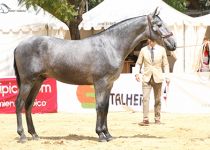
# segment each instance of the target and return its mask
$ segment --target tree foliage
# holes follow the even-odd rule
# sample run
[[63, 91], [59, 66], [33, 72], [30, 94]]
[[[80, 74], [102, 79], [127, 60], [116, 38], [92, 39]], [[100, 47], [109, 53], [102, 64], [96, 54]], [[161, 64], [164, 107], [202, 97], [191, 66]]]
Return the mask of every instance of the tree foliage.
[[24, 3], [26, 6], [28, 8], [32, 6], [35, 8], [33, 9], [37, 9], [37, 6], [39, 6], [50, 13], [51, 14], [59, 19], [63, 22], [67, 24], [68, 24], [69, 21], [73, 19], [78, 15], [77, 8], [76, 9], [75, 5], [69, 3], [69, 1], [65, 0], [19, 0], [20, 3]]
[[103, 1], [105, 0], [89, 0], [88, 3], [89, 10], [93, 8]]
[[182, 11], [180, 12], [185, 12], [186, 10], [186, 4], [187, 0], [162, 0], [165, 2], [169, 5], [176, 9], [177, 10]]

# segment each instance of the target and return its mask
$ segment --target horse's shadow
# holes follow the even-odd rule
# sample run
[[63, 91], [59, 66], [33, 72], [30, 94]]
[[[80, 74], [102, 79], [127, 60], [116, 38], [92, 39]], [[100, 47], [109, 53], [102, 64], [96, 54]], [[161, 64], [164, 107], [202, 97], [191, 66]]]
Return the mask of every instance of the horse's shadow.
[[[51, 140], [65, 140], [76, 141], [85, 140], [98, 141], [98, 137], [85, 136], [81, 135], [80, 135], [71, 134], [67, 136], [57, 136], [45, 137], [47, 136], [43, 137], [45, 136], [40, 137], [40, 139]], [[154, 136], [155, 135], [140, 134], [136, 134], [138, 135], [125, 136], [121, 136], [113, 137], [113, 139], [117, 139], [120, 138], [118, 139], [127, 138], [145, 138], [158, 139], [162, 139], [166, 137]]]
[[69, 140], [76, 141], [85, 140], [98, 141], [98, 138], [96, 137], [86, 136], [80, 135], [70, 134], [66, 136], [47, 136], [49, 137], [45, 136], [41, 136], [40, 139], [51, 140]]
[[[40, 140], [44, 140], [59, 141], [67, 140], [68, 141], [80, 141], [85, 140], [94, 141], [98, 142], [98, 137], [85, 136], [81, 135], [70, 134], [66, 136], [42, 136], [41, 135]], [[138, 135], [126, 136], [121, 136], [113, 137], [113, 140], [118, 139], [136, 138], [144, 138], [159, 139], [163, 139], [166, 137], [152, 136], [154, 135], [140, 134], [136, 134]], [[32, 138], [28, 138], [28, 141], [32, 141], [33, 140]], [[18, 141], [19, 143], [18, 139], [19, 138], [14, 138]]]
[[120, 136], [116, 138], [145, 138], [158, 139], [164, 139], [165, 137], [156, 136], [152, 135], [144, 134], [136, 134], [138, 135], [128, 136]]

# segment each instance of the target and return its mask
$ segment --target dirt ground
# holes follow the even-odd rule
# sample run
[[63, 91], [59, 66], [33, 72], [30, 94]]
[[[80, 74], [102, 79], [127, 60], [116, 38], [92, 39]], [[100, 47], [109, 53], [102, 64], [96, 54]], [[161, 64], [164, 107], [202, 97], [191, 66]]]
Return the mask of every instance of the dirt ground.
[[[37, 132], [40, 137], [38, 141], [31, 140], [31, 136], [26, 132], [28, 139], [27, 143], [18, 143], [18, 136], [16, 132], [16, 116], [13, 114], [0, 114], [0, 121], [1, 128], [0, 139], [0, 150], [67, 150], [71, 149], [75, 150], [80, 149], [95, 150], [99, 150], [103, 149], [108, 150], [178, 150], [209, 150], [210, 146], [210, 114], [180, 114], [162, 113], [162, 124], [158, 125], [153, 123], [153, 113], [150, 113], [150, 126], [144, 127], [138, 125], [142, 117], [142, 112], [110, 112], [108, 116], [108, 124], [110, 132], [114, 138], [112, 141], [102, 143], [98, 142], [98, 138], [95, 132], [96, 113], [90, 113], [83, 114], [73, 113], [65, 113], [43, 114], [33, 114], [34, 123]], [[23, 122], [25, 131], [27, 131], [25, 118], [23, 115]]]

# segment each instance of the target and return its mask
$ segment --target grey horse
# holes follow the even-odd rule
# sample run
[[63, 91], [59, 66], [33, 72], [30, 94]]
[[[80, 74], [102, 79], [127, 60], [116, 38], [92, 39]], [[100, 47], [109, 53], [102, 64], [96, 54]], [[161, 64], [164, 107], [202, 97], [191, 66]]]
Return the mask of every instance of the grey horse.
[[171, 32], [167, 28], [158, 15], [160, 13], [156, 10], [151, 14], [128, 19], [118, 23], [112, 26], [103, 32], [81, 40], [66, 40], [44, 36], [32, 37], [21, 42], [16, 48], [14, 52], [14, 67], [19, 90], [16, 102], [17, 132], [20, 136], [20, 142], [24, 142], [27, 140], [22, 123], [22, 115], [21, 113], [24, 106], [28, 130], [34, 140], [39, 138], [35, 130], [32, 119], [31, 110], [36, 96], [39, 91], [41, 85], [44, 80], [49, 77], [68, 84], [85, 85], [94, 85], [96, 97], [96, 110], [97, 114], [96, 127], [96, 132], [99, 137], [99, 141], [110, 141], [112, 138], [108, 130], [107, 123], [107, 117], [109, 105], [109, 100], [110, 92], [113, 86], [114, 81], [119, 77], [123, 67], [124, 61], [127, 56], [135, 47], [139, 42], [148, 38], [153, 39], [159, 44], [163, 45], [167, 49], [172, 51], [176, 49], [176, 43]]

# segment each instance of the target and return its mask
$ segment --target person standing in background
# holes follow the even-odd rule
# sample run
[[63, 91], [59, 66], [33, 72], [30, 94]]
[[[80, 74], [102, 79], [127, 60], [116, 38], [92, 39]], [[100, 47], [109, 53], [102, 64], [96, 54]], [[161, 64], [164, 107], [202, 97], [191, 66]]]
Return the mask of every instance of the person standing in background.
[[202, 53], [200, 57], [200, 61], [199, 68], [198, 72], [209, 72], [210, 70], [209, 64], [210, 62], [210, 54], [209, 50], [210, 52], [209, 47], [210, 42], [209, 39], [206, 37], [205, 36], [203, 41], [202, 48]]
[[[168, 85], [170, 81], [168, 76], [169, 70], [169, 65], [167, 57], [165, 48], [161, 47], [160, 45], [156, 44], [156, 42], [150, 39], [148, 39], [148, 45], [142, 48], [139, 54], [138, 59], [136, 63], [140, 66], [140, 74], [136, 74], [135, 77], [138, 82], [142, 81], [143, 101], [143, 122], [139, 123], [139, 125], [144, 126], [150, 125], [149, 124], [149, 105], [150, 95], [152, 88], [154, 91], [154, 98], [155, 100], [154, 111], [155, 117], [154, 115], [155, 123], [160, 124], [161, 101], [162, 83], [165, 79]], [[143, 69], [143, 74], [141, 71], [142, 66], [144, 66]], [[166, 76], [166, 78], [164, 78], [164, 72]]]

